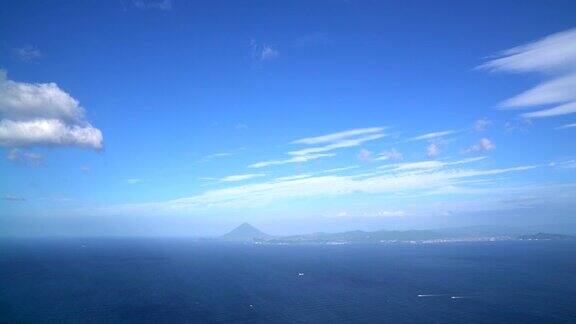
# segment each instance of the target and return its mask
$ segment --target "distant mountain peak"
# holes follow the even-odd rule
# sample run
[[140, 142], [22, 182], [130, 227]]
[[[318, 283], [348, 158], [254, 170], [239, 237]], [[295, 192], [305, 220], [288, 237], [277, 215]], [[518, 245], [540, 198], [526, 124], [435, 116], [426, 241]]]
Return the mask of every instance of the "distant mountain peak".
[[261, 231], [248, 223], [245, 222], [240, 225], [231, 231], [224, 235], [220, 237], [221, 240], [232, 241], [252, 241], [256, 239], [263, 239], [270, 238], [271, 236]]
[[243, 223], [234, 229], [237, 229], [246, 228], [254, 230], [259, 230], [250, 224], [246, 222], [245, 222]]

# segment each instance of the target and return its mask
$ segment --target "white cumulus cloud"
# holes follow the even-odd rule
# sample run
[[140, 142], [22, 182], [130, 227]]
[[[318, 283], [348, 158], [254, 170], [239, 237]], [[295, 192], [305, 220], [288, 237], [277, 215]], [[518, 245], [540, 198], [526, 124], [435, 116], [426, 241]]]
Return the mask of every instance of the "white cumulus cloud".
[[35, 166], [42, 164], [43, 158], [41, 154], [20, 149], [15, 148], [8, 151], [7, 157], [8, 161], [15, 163], [24, 163], [29, 164]]
[[474, 126], [474, 130], [478, 132], [481, 132], [485, 130], [492, 125], [492, 122], [487, 118], [482, 118], [475, 121]]
[[13, 147], [46, 146], [75, 146], [86, 147], [96, 149], [101, 149], [103, 140], [101, 131], [89, 125], [84, 126], [74, 125], [70, 126], [59, 120], [55, 119], [37, 119], [39, 120], [24, 121], [0, 120], [0, 146]]
[[263, 45], [260, 56], [261, 56], [261, 60], [269, 60], [277, 58], [279, 56], [279, 52], [275, 49], [270, 46], [266, 45]]
[[25, 62], [28, 62], [40, 59], [43, 56], [40, 50], [33, 46], [25, 46], [23, 47], [14, 48], [13, 50], [14, 56], [18, 59]]
[[481, 138], [478, 142], [467, 149], [466, 148], [465, 153], [484, 152], [492, 151], [496, 148], [495, 144], [490, 140], [486, 138]]
[[102, 149], [103, 137], [101, 131], [90, 124], [86, 121], [84, 109], [80, 105], [78, 101], [61, 89], [54, 83], [26, 83], [13, 81], [8, 79], [5, 71], [0, 71], [0, 146], [9, 147], [58, 146], [75, 146], [96, 149]]
[[393, 149], [386, 151], [381, 152], [380, 155], [376, 160], [402, 160], [404, 156], [403, 155], [400, 151], [399, 153], [394, 147]]
[[270, 45], [266, 44], [261, 44], [252, 39], [250, 45], [252, 53], [251, 54], [253, 59], [259, 61], [270, 61], [276, 59], [280, 55], [279, 51]]
[[427, 156], [432, 157], [434, 157], [440, 154], [441, 151], [439, 145], [436, 143], [430, 143], [426, 150], [427, 152]]
[[55, 83], [43, 83], [37, 84], [17, 82], [9, 80], [5, 71], [0, 71], [0, 117], [16, 120], [25, 120], [35, 118], [54, 118], [58, 119], [76, 121], [83, 118], [84, 112], [77, 101], [68, 94], [60, 89]]
[[361, 149], [359, 153], [358, 154], [358, 158], [360, 162], [364, 163], [368, 163], [372, 161], [373, 159], [373, 152], [369, 150], [365, 149]]

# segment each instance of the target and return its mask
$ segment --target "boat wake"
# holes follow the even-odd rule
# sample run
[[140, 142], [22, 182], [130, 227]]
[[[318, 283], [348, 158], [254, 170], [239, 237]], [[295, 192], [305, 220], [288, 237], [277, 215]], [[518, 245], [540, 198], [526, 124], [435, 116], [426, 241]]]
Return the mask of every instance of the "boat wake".
[[416, 296], [420, 298], [431, 297], [437, 297], [446, 296], [446, 294], [420, 294]]

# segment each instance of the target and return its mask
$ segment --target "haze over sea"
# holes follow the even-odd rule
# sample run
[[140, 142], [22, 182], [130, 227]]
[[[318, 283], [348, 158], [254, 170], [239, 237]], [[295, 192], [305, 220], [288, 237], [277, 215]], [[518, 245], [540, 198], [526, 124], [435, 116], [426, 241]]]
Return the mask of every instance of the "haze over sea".
[[406, 245], [354, 244], [346, 245], [262, 245], [213, 242], [197, 242], [185, 239], [4, 239], [0, 244], [0, 323], [80, 322], [146, 322], [157, 323], [224, 322], [243, 323], [352, 322], [576, 322], [576, 241], [517, 241]]

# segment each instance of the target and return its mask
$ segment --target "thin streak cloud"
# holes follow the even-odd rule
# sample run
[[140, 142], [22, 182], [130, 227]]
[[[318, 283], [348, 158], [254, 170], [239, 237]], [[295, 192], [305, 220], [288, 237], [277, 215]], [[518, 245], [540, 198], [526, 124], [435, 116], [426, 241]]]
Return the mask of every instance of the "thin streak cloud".
[[296, 140], [291, 143], [295, 144], [307, 144], [305, 145], [322, 144], [336, 142], [348, 138], [356, 136], [383, 132], [386, 129], [383, 127], [371, 127], [367, 128], [363, 128], [353, 129], [345, 131], [328, 134], [320, 136], [313, 137], [309, 137]]
[[414, 137], [410, 138], [408, 141], [430, 140], [453, 134], [456, 132], [452, 130], [448, 130], [446, 131], [442, 131], [429, 133]]
[[266, 174], [241, 174], [239, 175], [235, 175], [227, 176], [223, 178], [220, 179], [220, 181], [225, 182], [237, 182], [251, 179], [261, 177], [266, 176]]
[[331, 153], [325, 153], [323, 154], [313, 154], [307, 155], [295, 156], [291, 158], [278, 160], [271, 160], [259, 162], [249, 165], [250, 168], [261, 168], [269, 166], [286, 164], [295, 163], [300, 163], [318, 159], [326, 157], [332, 157], [337, 154]]

